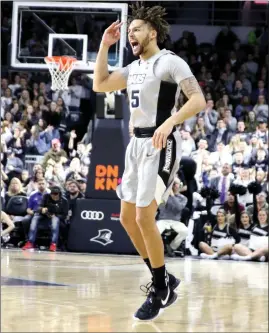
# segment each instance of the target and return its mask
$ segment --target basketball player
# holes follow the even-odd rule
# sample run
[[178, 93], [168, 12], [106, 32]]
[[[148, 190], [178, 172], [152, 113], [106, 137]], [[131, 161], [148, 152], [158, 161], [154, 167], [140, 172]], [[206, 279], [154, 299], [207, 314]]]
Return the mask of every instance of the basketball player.
[[[153, 274], [153, 282], [145, 302], [135, 313], [134, 318], [138, 320], [150, 320], [156, 318], [161, 310], [174, 303], [177, 297], [174, 291], [180, 281], [166, 271], [164, 261], [164, 251], [162, 239], [155, 222], [155, 217], [158, 205], [167, 199], [172, 187], [175, 175], [179, 167], [179, 134], [175, 127], [202, 110], [206, 105], [204, 97], [196, 80], [186, 62], [169, 51], [159, 49], [158, 43], [164, 41], [169, 29], [169, 25], [163, 18], [166, 10], [159, 6], [149, 8], [133, 4], [128, 33], [128, 38], [132, 48], [133, 54], [140, 58], [126, 67], [109, 74], [107, 66], [109, 48], [119, 40], [121, 23], [117, 21], [110, 25], [104, 32], [97, 57], [94, 73], [93, 86], [94, 91], [99, 92], [115, 91], [127, 88], [130, 102], [131, 122], [134, 128], [134, 134], [126, 150], [125, 169], [121, 184], [116, 191], [121, 201], [121, 222], [139, 253]], [[176, 104], [181, 88], [189, 100], [180, 110], [176, 110]]]

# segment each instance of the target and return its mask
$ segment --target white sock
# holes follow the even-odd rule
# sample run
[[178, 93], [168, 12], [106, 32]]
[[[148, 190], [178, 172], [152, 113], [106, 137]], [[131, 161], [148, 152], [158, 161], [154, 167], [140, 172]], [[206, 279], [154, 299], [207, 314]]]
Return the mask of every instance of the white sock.
[[249, 261], [252, 260], [251, 256], [241, 256], [241, 260], [245, 261]]
[[211, 255], [208, 255], [208, 259], [217, 259], [218, 257], [218, 253], [215, 253]]
[[241, 256], [237, 254], [233, 254], [232, 256], [231, 254], [231, 259], [239, 261], [248, 261], [252, 260], [251, 257], [252, 256]]
[[260, 262], [265, 262], [266, 261], [266, 257], [265, 256], [261, 256], [259, 259]]
[[220, 258], [218, 259], [229, 260], [230, 259], [230, 255], [223, 255], [218, 257]]
[[201, 253], [200, 256], [201, 258], [206, 259], [217, 259], [218, 258], [218, 254], [216, 253], [215, 253], [211, 255], [205, 254], [206, 253]]

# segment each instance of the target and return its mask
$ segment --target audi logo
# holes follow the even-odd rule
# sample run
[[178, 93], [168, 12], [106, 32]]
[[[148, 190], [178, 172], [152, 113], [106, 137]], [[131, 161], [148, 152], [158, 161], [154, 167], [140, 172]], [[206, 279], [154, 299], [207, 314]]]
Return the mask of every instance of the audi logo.
[[81, 212], [81, 218], [85, 220], [93, 220], [100, 221], [104, 219], [104, 213], [100, 211], [87, 211], [85, 210]]

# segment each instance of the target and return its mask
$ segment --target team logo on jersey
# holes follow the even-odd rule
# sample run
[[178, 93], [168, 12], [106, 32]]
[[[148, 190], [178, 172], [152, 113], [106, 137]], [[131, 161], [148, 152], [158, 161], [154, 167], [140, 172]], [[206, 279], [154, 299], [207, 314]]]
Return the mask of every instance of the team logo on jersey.
[[165, 154], [165, 163], [163, 168], [163, 172], [165, 172], [169, 174], [171, 170], [170, 169], [171, 167], [172, 157], [173, 141], [170, 139], [168, 139], [167, 142]]
[[128, 81], [128, 85], [135, 84], [142, 84], [144, 81], [146, 77], [146, 74], [131, 74], [130, 76], [129, 74]]
[[90, 241], [99, 243], [100, 244], [104, 246], [105, 246], [113, 242], [113, 240], [111, 240], [112, 232], [111, 230], [107, 229], [100, 229], [102, 230], [98, 230], [98, 235], [90, 239]]

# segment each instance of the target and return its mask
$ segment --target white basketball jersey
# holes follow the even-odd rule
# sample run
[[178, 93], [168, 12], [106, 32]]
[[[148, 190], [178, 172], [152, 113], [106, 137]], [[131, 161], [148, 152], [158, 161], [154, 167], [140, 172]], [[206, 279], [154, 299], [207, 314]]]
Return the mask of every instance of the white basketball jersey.
[[127, 83], [127, 88], [129, 99], [131, 118], [131, 122], [134, 127], [151, 127], [160, 126], [166, 119], [170, 117], [172, 113], [175, 109], [180, 91], [179, 85], [175, 82], [173, 83], [165, 81], [155, 75], [157, 66], [165, 66], [165, 61], [166, 55], [170, 55], [174, 53], [164, 49], [149, 59], [143, 62], [140, 59], [133, 62], [128, 66], [129, 72]]

